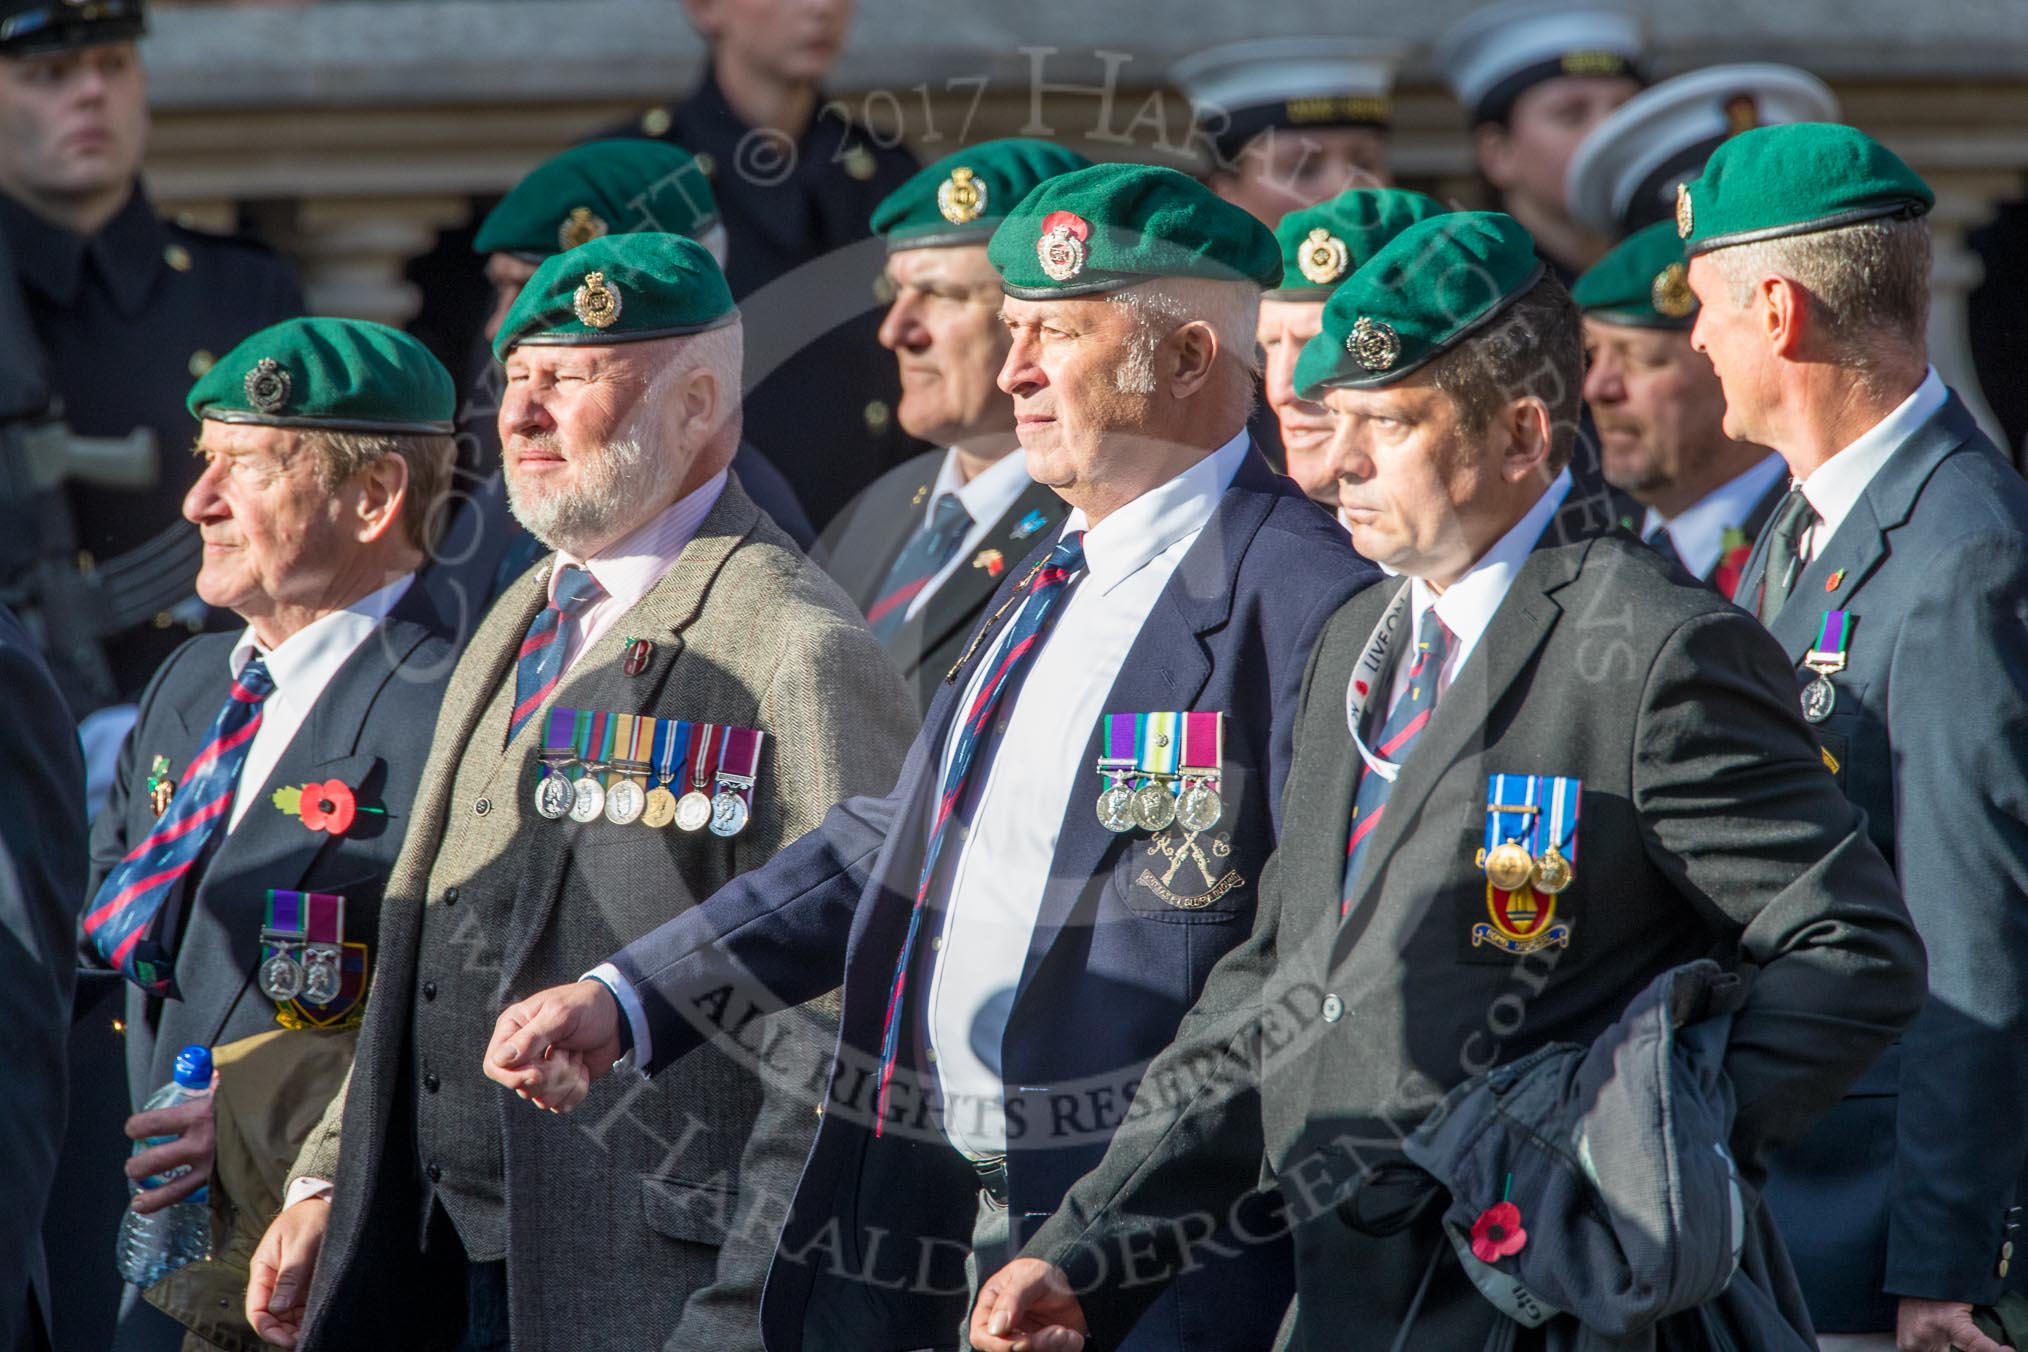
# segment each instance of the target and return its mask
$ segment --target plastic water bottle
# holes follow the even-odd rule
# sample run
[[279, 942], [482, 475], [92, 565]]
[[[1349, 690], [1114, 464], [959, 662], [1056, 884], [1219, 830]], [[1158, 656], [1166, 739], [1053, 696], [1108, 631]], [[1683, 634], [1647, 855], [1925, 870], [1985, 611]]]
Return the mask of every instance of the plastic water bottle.
[[[185, 1264], [212, 1256], [207, 1187], [202, 1187], [179, 1203], [147, 1215], [126, 1211], [116, 1245], [116, 1265], [125, 1281], [146, 1289]], [[174, 1106], [210, 1096], [213, 1071], [210, 1049], [200, 1045], [187, 1046], [176, 1058], [172, 1081], [154, 1094], [144, 1105], [144, 1112]], [[190, 1170], [185, 1166], [129, 1184], [132, 1192], [163, 1185]], [[169, 1135], [140, 1140], [133, 1147], [134, 1153], [177, 1139]]]

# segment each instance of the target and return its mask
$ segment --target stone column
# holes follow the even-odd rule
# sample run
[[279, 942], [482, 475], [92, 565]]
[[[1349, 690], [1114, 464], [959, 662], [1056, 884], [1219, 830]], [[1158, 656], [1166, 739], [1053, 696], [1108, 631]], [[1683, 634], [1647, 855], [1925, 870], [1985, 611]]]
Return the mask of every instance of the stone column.
[[1968, 297], [1984, 278], [1983, 263], [1965, 242], [1968, 233], [1991, 220], [1999, 202], [2020, 192], [2021, 174], [1997, 171], [1934, 171], [1912, 164], [1932, 186], [1938, 200], [1931, 214], [1933, 256], [1928, 340], [1930, 359], [1944, 381], [1958, 393], [1988, 435], [2012, 457], [2014, 451], [1979, 388], [1968, 331]]
[[308, 306], [313, 313], [346, 315], [399, 326], [415, 315], [421, 301], [416, 289], [401, 277], [406, 261], [433, 248], [438, 231], [463, 222], [469, 209], [466, 199], [455, 196], [360, 196], [305, 199], [300, 206], [290, 251], [298, 262]]

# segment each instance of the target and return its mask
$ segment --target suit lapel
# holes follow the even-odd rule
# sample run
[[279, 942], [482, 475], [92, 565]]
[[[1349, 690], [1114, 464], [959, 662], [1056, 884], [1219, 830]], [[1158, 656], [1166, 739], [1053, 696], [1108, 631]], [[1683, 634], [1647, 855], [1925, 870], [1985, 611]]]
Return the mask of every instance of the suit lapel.
[[1890, 551], [1889, 535], [1907, 521], [1926, 482], [1945, 458], [1962, 447], [1976, 431], [1976, 425], [1955, 394], [1949, 395], [1944, 405], [1889, 456], [1831, 539], [1803, 571], [1791, 593], [1769, 627], [1794, 662], [1801, 662], [1817, 639], [1824, 610], [1849, 607], [1853, 597]]
[[[921, 612], [902, 629], [893, 648], [916, 656], [936, 650], [954, 631], [964, 625], [992, 595], [1009, 568], [1033, 547], [1029, 542], [1060, 524], [1068, 512], [1067, 504], [1046, 486], [1031, 483], [981, 540], [969, 560], [965, 561], [926, 602]], [[997, 551], [1005, 566], [996, 572], [976, 563], [990, 551]], [[1015, 539], [1015, 531], [1033, 513], [1041, 513], [1044, 522]]]
[[[1758, 554], [1757, 546], [1775, 512], [1789, 491], [1789, 479], [1785, 470], [1773, 481], [1754, 504], [1739, 527], [1740, 534], [1748, 541], [1753, 543], [1740, 576], [1738, 596], [1747, 597], [1748, 572]], [[1719, 570], [1725, 565], [1725, 550], [1721, 547], [1719, 557], [1702, 580], [1715, 586]]]
[[[1256, 450], [1251, 451], [1205, 527], [1163, 589], [1124, 660], [1104, 706], [1106, 712], [1190, 710], [1212, 672], [1211, 656], [1202, 636], [1225, 623], [1229, 616], [1238, 573], [1249, 545], [1279, 495], [1276, 479]], [[1074, 787], [1064, 808], [1051, 875], [1038, 915], [1015, 1000], [1017, 1006], [1117, 837], [1100, 825], [1092, 808], [1097, 780], [1079, 779], [1088, 794]], [[1100, 754], [1101, 725], [1092, 727], [1082, 764], [1094, 764]]]
[[[1391, 854], [1405, 833], [1414, 829], [1424, 801], [1453, 762], [1469, 752], [1485, 734], [1489, 715], [1518, 677], [1527, 669], [1563, 612], [1552, 595], [1575, 577], [1591, 547], [1590, 542], [1556, 548], [1546, 541], [1529, 556], [1487, 628], [1440, 701], [1430, 721], [1396, 779], [1361, 872], [1350, 915], [1361, 916], [1378, 887], [1384, 885]], [[1348, 784], [1343, 802], [1347, 824], [1338, 837], [1341, 847], [1348, 836], [1351, 795]]]
[[[356, 750], [365, 721], [385, 683], [394, 679], [441, 679], [438, 673], [410, 671], [404, 664], [416, 648], [436, 630], [437, 619], [423, 588], [414, 582], [400, 603], [335, 673], [264, 783], [257, 788], [238, 827], [222, 840], [205, 868], [205, 879], [225, 881], [239, 897], [263, 897], [269, 888], [300, 889], [320, 857], [337, 843], [334, 836], [307, 828], [299, 817], [282, 812], [271, 800], [276, 789], [336, 780], [359, 792], [360, 807], [380, 807], [379, 757]], [[257, 927], [251, 914], [232, 930], [232, 940], [240, 958], [241, 994], [251, 979]], [[216, 1006], [217, 1016], [205, 1040], [214, 1042], [239, 1001], [239, 994]], [[401, 832], [408, 824], [385, 820], [379, 829]]]

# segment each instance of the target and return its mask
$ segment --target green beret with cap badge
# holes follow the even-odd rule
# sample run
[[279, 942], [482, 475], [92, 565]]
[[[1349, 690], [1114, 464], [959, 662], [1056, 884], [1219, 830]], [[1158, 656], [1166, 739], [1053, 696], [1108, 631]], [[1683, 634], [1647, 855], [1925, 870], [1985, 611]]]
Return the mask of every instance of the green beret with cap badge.
[[984, 142], [937, 160], [916, 173], [880, 203], [871, 216], [870, 229], [886, 240], [889, 251], [913, 248], [986, 243], [1005, 216], [1038, 184], [1055, 176], [1089, 167], [1092, 161], [1077, 152], [1046, 141], [1024, 138], [1009, 138]]
[[1654, 328], [1688, 329], [1693, 324], [1698, 301], [1689, 286], [1682, 245], [1671, 222], [1663, 221], [1646, 226], [1617, 245], [1576, 280], [1571, 296], [1588, 317], [1625, 325]]
[[1910, 219], [1924, 215], [1935, 205], [1934, 193], [1919, 175], [1883, 144], [1855, 128], [1835, 123], [1792, 123], [1751, 129], [1723, 142], [1712, 154], [1699, 178], [1679, 187], [1675, 215], [1676, 230], [1690, 256], [1730, 246], [1831, 229], [1875, 219]]
[[481, 254], [504, 252], [539, 260], [610, 233], [663, 232], [701, 238], [721, 222], [721, 215], [707, 177], [691, 153], [665, 142], [634, 138], [596, 141], [573, 147], [538, 166], [519, 182], [483, 220], [473, 246]]
[[1283, 256], [1282, 284], [1267, 293], [1265, 298], [1286, 301], [1321, 301], [1400, 232], [1414, 223], [1451, 210], [1437, 199], [1418, 192], [1392, 188], [1352, 188], [1322, 203], [1285, 214], [1274, 231]]
[[213, 364], [191, 389], [185, 404], [195, 418], [231, 423], [396, 434], [447, 434], [452, 431], [458, 392], [451, 376], [422, 343], [402, 331], [371, 321], [332, 317], [290, 318], [253, 334]]
[[1320, 333], [1306, 344], [1299, 357], [1293, 383], [1300, 398], [1317, 399], [1329, 387], [1379, 388], [1402, 380], [1483, 327], [1545, 275], [1529, 232], [1510, 216], [1494, 212], [1450, 212], [1407, 227], [1334, 292], [1327, 303]]
[[723, 274], [705, 246], [684, 236], [660, 233], [606, 235], [543, 262], [508, 311], [494, 342], [493, 351], [500, 361], [517, 345], [608, 345], [690, 335], [735, 323], [739, 315]]
[[1263, 288], [1280, 284], [1282, 258], [1272, 233], [1247, 211], [1228, 203], [1193, 178], [1170, 168], [1111, 162], [1060, 175], [1041, 182], [1018, 203], [990, 238], [989, 259], [1001, 275], [1003, 292], [1020, 299], [1039, 300], [1099, 295], [1165, 277], [1251, 281]]

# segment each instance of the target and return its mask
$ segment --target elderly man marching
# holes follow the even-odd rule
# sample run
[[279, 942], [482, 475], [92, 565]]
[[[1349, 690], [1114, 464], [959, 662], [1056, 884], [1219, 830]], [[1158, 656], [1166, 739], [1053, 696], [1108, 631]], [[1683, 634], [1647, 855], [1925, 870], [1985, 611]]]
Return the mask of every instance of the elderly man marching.
[[458, 664], [382, 913], [377, 981], [350, 1082], [305, 1146], [286, 1205], [257, 1252], [246, 1305], [267, 1340], [301, 1347], [754, 1347], [768, 1238], [815, 1124], [809, 1076], [831, 1031], [787, 1022], [743, 1028], [743, 1044], [700, 1057], [654, 1087], [615, 1081], [585, 1117], [568, 1122], [521, 1111], [478, 1068], [498, 1010], [521, 995], [568, 979], [773, 855], [842, 798], [890, 786], [914, 719], [904, 693], [849, 603], [727, 477], [739, 434], [741, 327], [722, 275], [702, 245], [677, 236], [639, 232], [596, 240], [540, 266], [495, 341], [508, 370], [502, 442], [510, 503], [524, 525], [558, 552], [503, 595]]
[[[1688, 281], [1701, 304], [1690, 341], [1710, 358], [1725, 396], [1724, 431], [1778, 450], [1795, 482], [1747, 564], [1736, 599], [1767, 623], [1791, 662], [1802, 708], [1844, 793], [1864, 811], [1872, 839], [1895, 865], [1910, 912], [1931, 954], [1929, 1000], [1900, 1043], [1811, 1136], [1777, 1159], [1767, 1199], [1788, 1235], [1815, 1323], [1829, 1347], [1995, 1352], [2002, 1344], [1974, 1325], [1974, 1312], [2022, 1289], [2013, 1261], [2028, 1185], [2028, 986], [2020, 978], [2028, 959], [2028, 815], [2021, 810], [2028, 779], [2028, 488], [1927, 363], [1930, 189], [1894, 154], [1856, 129], [1801, 122], [1748, 131], [1723, 144], [1678, 198], [1677, 226], [1690, 255]], [[2028, 1332], [2017, 1314], [2004, 1340], [2019, 1346]]]
[[[1742, 1205], [1703, 1233], [1666, 1238], [1672, 1251], [1731, 1232], [1700, 1299], [1604, 1328], [1537, 1296], [1521, 1277], [1543, 1257], [1567, 1288], [1612, 1294], [1644, 1285], [1606, 1250], [1570, 1247], [1537, 1170], [1487, 1171], [1453, 1194], [1407, 1152], [1412, 1139], [1485, 1074], [1523, 1075], [1558, 1043], [1586, 1047], [1623, 1017], [1658, 976], [1723, 951], [1751, 990], [1713, 1041], [1727, 1108], [1696, 1152], [1752, 1188], [1769, 1149], [1804, 1130], [1892, 1039], [1919, 1001], [1922, 949], [1858, 814], [1835, 790], [1791, 697], [1783, 658], [1750, 618], [1617, 533], [1562, 543], [1548, 529], [1568, 479], [1582, 359], [1579, 314], [1512, 217], [1459, 212], [1411, 225], [1334, 295], [1297, 378], [1338, 420], [1333, 450], [1355, 547], [1400, 576], [1355, 598], [1325, 627], [1301, 696], [1285, 827], [1253, 938], [1224, 957], [1171, 1047], [1147, 1071], [1141, 1110], [1015, 1262], [985, 1285], [971, 1329], [984, 1352], [1108, 1347], [1195, 1257], [1193, 1219], [1257, 1190], [1265, 1167], [1279, 1181], [1296, 1247], [1298, 1301], [1282, 1345], [1293, 1349], [1684, 1348], [1798, 1349], [1807, 1323], [1766, 1213]], [[1594, 1157], [1567, 1133], [1537, 1153], [1561, 1180], [1587, 1177]], [[1763, 1292], [1742, 1326], [1702, 1304], [1732, 1282]], [[1663, 1155], [1651, 1114], [1636, 1134], [1649, 1178]], [[1625, 1199], [1603, 1187], [1579, 1207], [1608, 1216]]]
[[[1001, 374], [1031, 474], [1073, 506], [1065, 523], [1014, 569], [940, 695], [892, 795], [846, 804], [781, 858], [612, 959], [611, 981], [548, 990], [502, 1015], [486, 1072], [555, 1109], [576, 1105], [629, 1037], [645, 1068], [668, 1074], [711, 1052], [715, 1031], [695, 1000], [748, 972], [756, 1000], [804, 1001], [844, 978], [844, 1011], [826, 1113], [776, 1254], [763, 1312], [769, 1349], [947, 1348], [960, 1343], [968, 1289], [1046, 1216], [1121, 1124], [1146, 1060], [1167, 1041], [1217, 955], [1246, 939], [1279, 825], [1293, 700], [1320, 620], [1373, 577], [1328, 518], [1262, 462], [1245, 435], [1257, 295], [1282, 272], [1272, 236], [1252, 218], [1174, 170], [1113, 165], [1064, 174], [1034, 188], [992, 237], [1012, 346]], [[1288, 1249], [1276, 1238], [1250, 1245], [1215, 1225], [1217, 1248], [1120, 1347], [1255, 1350], [1270, 1343], [1289, 1294]], [[1249, 1211], [1234, 1223], [1256, 1235], [1274, 1227]]]
[[998, 225], [1041, 180], [1089, 165], [1085, 157], [1042, 141], [1017, 138], [983, 143], [929, 165], [881, 203], [871, 224], [888, 246], [886, 277], [895, 294], [878, 336], [897, 358], [903, 394], [896, 413], [906, 433], [944, 448], [908, 460], [868, 486], [831, 521], [813, 554], [865, 610], [870, 624], [926, 711], [1008, 568], [1069, 510], [1058, 495], [1030, 477], [1017, 437], [1012, 402], [995, 385], [1011, 340], [1000, 317], [1001, 289], [986, 246]]

